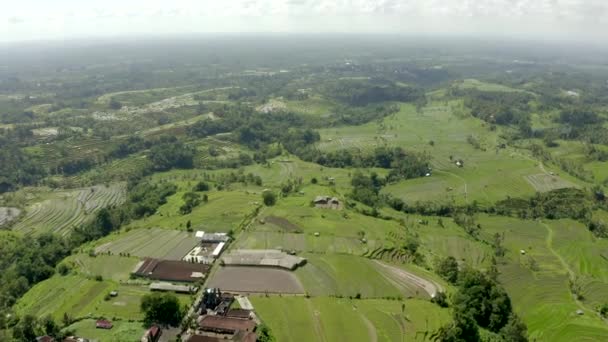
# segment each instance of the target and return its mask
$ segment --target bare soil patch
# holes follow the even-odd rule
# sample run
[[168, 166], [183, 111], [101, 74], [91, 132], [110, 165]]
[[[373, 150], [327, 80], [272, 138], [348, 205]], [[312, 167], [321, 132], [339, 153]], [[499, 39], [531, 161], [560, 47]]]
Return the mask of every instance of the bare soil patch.
[[138, 265], [138, 269], [134, 272], [138, 276], [145, 277], [156, 280], [187, 282], [195, 282], [201, 280], [203, 276], [209, 272], [211, 266], [197, 263], [190, 263], [182, 261], [162, 260], [147, 258]]
[[21, 214], [20, 210], [16, 208], [6, 207], [0, 207], [0, 226], [4, 225], [4, 224], [8, 223], [16, 218]]
[[277, 226], [286, 232], [295, 233], [302, 233], [303, 231], [300, 227], [294, 224], [288, 220], [284, 218], [273, 216], [268, 216], [264, 219], [266, 223], [269, 223]]
[[213, 288], [219, 288], [223, 291], [242, 293], [273, 293], [300, 294], [304, 293], [304, 289], [297, 277], [292, 272], [274, 268], [254, 267], [232, 266], [228, 266], [219, 268], [209, 281], [207, 286]]

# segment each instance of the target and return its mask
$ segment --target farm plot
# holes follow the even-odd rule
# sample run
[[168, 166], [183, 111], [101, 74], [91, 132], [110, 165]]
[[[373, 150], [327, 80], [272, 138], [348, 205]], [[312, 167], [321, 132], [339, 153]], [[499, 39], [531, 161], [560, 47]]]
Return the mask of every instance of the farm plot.
[[[260, 195], [241, 191], [213, 191], [208, 193], [208, 202], [195, 207], [191, 213], [185, 215], [179, 214], [179, 209], [183, 204], [182, 196], [187, 191], [179, 191], [174, 195], [169, 197], [167, 203], [159, 208], [155, 214], [149, 217], [134, 221], [128, 226], [132, 228], [148, 228], [152, 227], [171, 228], [185, 227], [189, 220], [192, 224], [192, 228], [196, 230], [201, 230], [209, 232], [226, 232], [236, 229], [246, 216], [252, 213], [254, 209], [258, 207], [261, 200]], [[191, 189], [192, 185], [187, 189]]]
[[395, 266], [376, 260], [374, 262], [381, 274], [385, 275], [393, 284], [399, 288], [409, 297], [433, 298], [438, 292], [443, 292], [442, 286], [433, 281], [421, 277], [413, 273]]
[[146, 331], [142, 326], [141, 322], [132, 322], [125, 320], [112, 320], [113, 328], [108, 330], [106, 329], [98, 329], [95, 327], [96, 319], [84, 319], [73, 324], [66, 328], [67, 331], [73, 331], [74, 335], [91, 340], [104, 341], [127, 342], [138, 341], [144, 333]]
[[280, 269], [264, 267], [226, 266], [217, 270], [209, 280], [207, 287], [218, 288], [223, 290], [241, 293], [275, 293], [298, 294], [305, 293], [302, 285], [293, 272]]
[[524, 177], [537, 191], [542, 192], [546, 192], [557, 189], [577, 187], [576, 185], [568, 181], [557, 176], [550, 175], [550, 174], [541, 173], [539, 174], [528, 175]]
[[264, 323], [268, 324], [278, 341], [384, 341], [422, 341], [428, 339], [428, 335], [450, 320], [450, 314], [448, 309], [442, 309], [427, 301], [413, 299], [404, 301], [372, 300], [352, 300], [332, 298], [315, 298], [311, 299], [299, 297], [249, 297], [256, 311]]
[[17, 208], [5, 207], [0, 207], [0, 226], [1, 226], [10, 222], [17, 218], [21, 213], [21, 212], [22, 211]]
[[295, 273], [297, 274], [307, 292], [314, 296], [327, 296], [331, 295], [342, 296], [349, 296], [353, 297], [359, 295], [364, 298], [404, 297], [403, 291], [395, 285], [395, 283], [380, 273], [376, 265], [370, 260], [365, 258], [347, 255], [320, 255], [308, 254], [304, 256], [309, 260], [306, 265], [297, 269]]
[[196, 246], [198, 242], [193, 233], [183, 231], [169, 230], [156, 228], [154, 229], [140, 229], [132, 230], [126, 233], [109, 237], [112, 239], [94, 248], [97, 254], [109, 254], [113, 255], [124, 254], [131, 256], [146, 257], [168, 260], [180, 260], [191, 250]]
[[[600, 320], [586, 301], [576, 301], [573, 297], [568, 284], [571, 279], [580, 277], [582, 270], [570, 266], [570, 262], [574, 264], [582, 263], [581, 267], [585, 268], [589, 261], [577, 260], [576, 254], [566, 248], [568, 243], [575, 246], [578, 242], [568, 238], [574, 231], [567, 232], [566, 227], [554, 227], [554, 222], [547, 224], [501, 217], [481, 217], [479, 221], [483, 228], [483, 234], [490, 238], [494, 233], [504, 234], [504, 245], [507, 250], [506, 262], [499, 264], [500, 280], [510, 295], [517, 313], [521, 315], [528, 326], [530, 338], [549, 341], [599, 340], [608, 335], [608, 327]], [[600, 267], [589, 268], [589, 272], [598, 274]], [[565, 235], [560, 237], [561, 242], [556, 239], [558, 232]], [[576, 310], [582, 310], [584, 315], [577, 315]], [[584, 241], [578, 249], [584, 248]], [[566, 259], [561, 253], [568, 255]], [[523, 248], [525, 254], [520, 253]]]
[[20, 315], [29, 314], [39, 317], [50, 315], [57, 320], [61, 319], [64, 313], [68, 313], [73, 317], [82, 317], [89, 313], [89, 305], [99, 300], [103, 300], [103, 296], [111, 291], [112, 285], [109, 281], [97, 281], [78, 276], [55, 276], [37, 284], [24, 295], [17, 303], [14, 310]]
[[374, 249], [377, 244], [376, 240], [368, 240], [364, 245], [359, 238], [351, 237], [327, 236], [315, 236], [312, 234], [302, 234], [260, 231], [245, 231], [235, 243], [238, 249], [282, 249], [288, 251], [316, 253], [332, 253], [362, 255], [370, 249]]
[[[107, 300], [104, 298], [99, 298], [89, 306], [90, 310], [98, 316], [109, 317], [116, 317], [125, 319], [140, 320], [144, 318], [142, 313], [140, 311], [140, 305], [142, 297], [150, 293], [148, 286], [136, 285], [114, 285], [112, 290], [117, 292], [118, 295]], [[179, 294], [175, 294], [182, 305], [190, 305], [192, 301], [189, 295]]]
[[77, 227], [93, 217], [93, 214], [102, 208], [121, 203], [125, 200], [126, 196], [124, 184], [113, 184], [109, 187], [103, 186], [96, 186], [70, 191], [64, 191], [52, 192], [48, 194], [46, 199], [31, 205], [26, 209], [26, 213], [23, 219], [18, 222], [12, 229], [27, 234], [33, 234], [45, 232], [52, 232], [63, 235], [69, 234], [74, 227]]
[[110, 279], [116, 281], [125, 281], [130, 278], [130, 274], [135, 266], [139, 262], [139, 258], [114, 255], [99, 255], [92, 257], [87, 254], [77, 254], [69, 257], [62, 262], [71, 265], [74, 271], [87, 277], [92, 278], [98, 276], [102, 276], [103, 279]]

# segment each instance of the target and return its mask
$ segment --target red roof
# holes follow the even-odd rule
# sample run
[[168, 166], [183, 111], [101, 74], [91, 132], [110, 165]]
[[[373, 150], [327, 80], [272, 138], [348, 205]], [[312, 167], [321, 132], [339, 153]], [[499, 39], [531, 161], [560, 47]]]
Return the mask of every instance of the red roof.
[[109, 329], [110, 329], [114, 326], [113, 325], [110, 321], [106, 320], [97, 320], [96, 323], [96, 328]]
[[149, 336], [154, 337], [156, 337], [160, 332], [160, 328], [158, 326], [154, 325], [148, 331]]

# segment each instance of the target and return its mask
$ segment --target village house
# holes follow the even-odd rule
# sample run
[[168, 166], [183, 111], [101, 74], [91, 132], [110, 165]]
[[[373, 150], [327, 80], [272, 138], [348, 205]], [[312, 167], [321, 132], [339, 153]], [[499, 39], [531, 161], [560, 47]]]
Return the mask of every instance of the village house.
[[325, 196], [317, 196], [314, 200], [313, 202], [315, 206], [315, 207], [319, 208], [332, 209], [339, 209], [341, 208], [341, 204], [339, 200], [335, 197]]
[[56, 340], [50, 336], [46, 335], [44, 336], [36, 337], [36, 342], [53, 342]]
[[112, 329], [113, 325], [110, 321], [102, 319], [96, 321], [96, 328], [101, 329]]
[[158, 342], [162, 334], [162, 330], [159, 326], [155, 325], [153, 325], [145, 332], [141, 339], [141, 342]]
[[250, 320], [217, 316], [207, 315], [199, 318], [198, 322], [201, 330], [206, 332], [210, 332], [214, 333], [223, 334], [233, 335], [240, 331], [245, 332], [252, 332], [255, 330], [256, 324], [254, 321]]

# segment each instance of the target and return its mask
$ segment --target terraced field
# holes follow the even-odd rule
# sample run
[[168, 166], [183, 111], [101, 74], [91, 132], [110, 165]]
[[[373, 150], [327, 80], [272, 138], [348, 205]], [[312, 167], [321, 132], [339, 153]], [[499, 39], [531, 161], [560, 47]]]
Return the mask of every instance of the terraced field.
[[[451, 201], [461, 204], [477, 201], [481, 203], [492, 203], [510, 196], [515, 197], [533, 195], [536, 191], [571, 186], [570, 182], [557, 177], [549, 179], [537, 176], [542, 172], [537, 162], [526, 156], [520, 151], [510, 148], [502, 148], [501, 138], [498, 131], [491, 131], [486, 123], [480, 120], [457, 113], [467, 113], [462, 103], [456, 102], [434, 102], [418, 113], [413, 106], [403, 105], [398, 113], [384, 119], [381, 123], [375, 122], [357, 126], [350, 126], [320, 130], [321, 141], [318, 145], [319, 149], [328, 151], [344, 149], [368, 151], [380, 146], [399, 146], [405, 149], [420, 152], [428, 152], [431, 156], [432, 175], [428, 177], [406, 180], [388, 185], [382, 191], [400, 198], [409, 203], [417, 201]], [[477, 137], [480, 142], [480, 148], [473, 147], [468, 141], [470, 135]], [[464, 165], [461, 169], [454, 162], [463, 159]]]
[[96, 253], [101, 254], [109, 253], [113, 255], [126, 254], [133, 257], [148, 257], [169, 260], [181, 260], [198, 242], [193, 233], [182, 231], [170, 230], [156, 228], [152, 229], [135, 229], [125, 233], [113, 235], [108, 238], [101, 240], [95, 250]]
[[[149, 292], [147, 285], [120, 285], [112, 281], [106, 280], [99, 281], [78, 275], [59, 276], [57, 275], [37, 284], [18, 301], [14, 310], [19, 314], [30, 314], [40, 317], [51, 315], [56, 321], [60, 321], [66, 312], [74, 319], [86, 317], [111, 317], [135, 320], [143, 319], [143, 316], [139, 310], [139, 304], [143, 296]], [[179, 295], [178, 297], [183, 304], [191, 304], [191, 298], [187, 295]], [[110, 291], [117, 291], [119, 295], [108, 300], [104, 298]]]
[[380, 268], [374, 261], [365, 258], [346, 255], [320, 255], [306, 254], [302, 256], [307, 258], [307, 264], [295, 270], [306, 291], [313, 296], [354, 296], [358, 294], [364, 298], [407, 297], [410, 293], [405, 293], [392, 280], [388, 279], [381, 273]]
[[216, 191], [208, 192], [208, 203], [202, 203], [193, 209], [190, 214], [185, 215], [179, 214], [179, 208], [183, 205], [183, 201], [182, 197], [185, 192], [190, 190], [194, 184], [187, 187], [183, 183], [183, 188], [174, 195], [169, 197], [167, 203], [159, 208], [154, 215], [133, 222], [128, 226], [135, 229], [143, 228], [158, 227], [170, 229], [184, 228], [189, 220], [193, 229], [211, 232], [226, 232], [237, 229], [240, 223], [260, 205], [261, 195], [244, 191]]
[[114, 255], [99, 255], [92, 257], [87, 254], [74, 254], [62, 262], [70, 265], [73, 270], [79, 274], [89, 277], [101, 276], [105, 279], [110, 279], [116, 281], [125, 281], [130, 278], [130, 274], [139, 261], [139, 258]]
[[[594, 300], [575, 300], [569, 288], [569, 279], [576, 279], [586, 274], [595, 274], [596, 286], [602, 279], [601, 266], [588, 268], [583, 265], [590, 265], [601, 260], [593, 249], [582, 251], [583, 248], [570, 246], [572, 234], [582, 234], [576, 229], [584, 227], [575, 225], [568, 221], [561, 221], [542, 223], [497, 217], [487, 217], [480, 220], [485, 234], [505, 233], [504, 245], [507, 249], [507, 262], [499, 266], [500, 280], [506, 288], [514, 304], [515, 309], [527, 323], [530, 337], [545, 341], [599, 341], [608, 336], [608, 327], [597, 315], [594, 310]], [[577, 315], [576, 310], [582, 310], [585, 314]], [[520, 253], [521, 249], [525, 250], [525, 256]]]
[[142, 326], [141, 322], [130, 322], [126, 320], [119, 321], [115, 320], [113, 322], [113, 328], [109, 330], [103, 329], [96, 329], [95, 324], [96, 320], [92, 319], [84, 319], [69, 326], [65, 330], [73, 331], [76, 336], [85, 336], [91, 340], [104, 341], [129, 342], [138, 341], [144, 333], [146, 331]]
[[15, 307], [15, 311], [20, 314], [25, 314], [27, 313], [42, 317], [46, 315], [51, 315], [58, 321], [62, 318], [63, 314], [67, 312], [74, 317], [81, 317], [90, 313], [90, 305], [99, 300], [103, 300], [103, 296], [113, 290], [113, 285], [107, 281], [97, 281], [78, 276], [55, 276], [36, 285], [19, 300]]
[[120, 183], [109, 186], [97, 186], [69, 191], [61, 191], [51, 192], [45, 195], [43, 200], [32, 204], [25, 209], [26, 213], [23, 219], [13, 226], [13, 230], [29, 234], [38, 234], [44, 232], [51, 232], [63, 235], [69, 234], [72, 229], [86, 222], [93, 217], [93, 214], [100, 209], [106, 207], [124, 202], [126, 196], [124, 184]]
[[278, 341], [352, 341], [357, 342], [362, 341], [421, 341], [428, 340], [428, 335], [450, 320], [450, 314], [448, 309], [441, 309], [437, 306], [427, 301], [413, 299], [404, 301], [374, 300], [352, 300], [331, 298], [273, 297], [251, 297], [250, 299], [261, 319], [271, 327], [274, 334]]
[[321, 253], [332, 253], [361, 255], [370, 249], [375, 248], [379, 243], [375, 240], [368, 240], [365, 244], [361, 242], [361, 238], [352, 237], [330, 236], [314, 236], [314, 234], [307, 234], [287, 233], [268, 231], [245, 231], [236, 243], [237, 248], [244, 249], [278, 249], [292, 250], [298, 252]]

